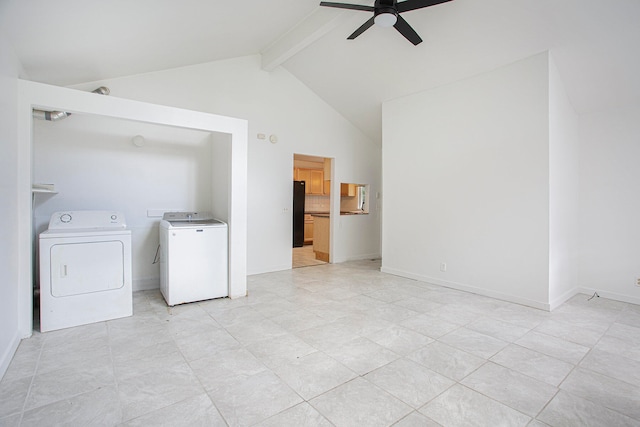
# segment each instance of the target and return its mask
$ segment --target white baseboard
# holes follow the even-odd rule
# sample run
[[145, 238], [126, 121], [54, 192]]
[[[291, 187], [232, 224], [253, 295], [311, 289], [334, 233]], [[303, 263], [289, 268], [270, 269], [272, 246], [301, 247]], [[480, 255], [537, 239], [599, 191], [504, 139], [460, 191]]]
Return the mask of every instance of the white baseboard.
[[231, 295], [230, 294], [229, 299], [234, 299], [246, 297], [248, 295], [248, 291], [247, 293], [238, 295]]
[[574, 296], [580, 293], [580, 289], [576, 288], [573, 288], [560, 296], [556, 298], [552, 301], [550, 301], [550, 311], [552, 311], [559, 307]]
[[247, 272], [247, 276], [268, 273], [281, 271], [288, 270], [292, 269], [292, 265], [288, 263], [288, 265], [269, 266], [257, 271], [249, 271]]
[[334, 260], [335, 263], [353, 261], [369, 260], [376, 259], [380, 259], [381, 257], [380, 253], [376, 253], [374, 254], [365, 254], [349, 256], [344, 259], [338, 260]]
[[390, 274], [429, 283], [439, 285], [445, 287], [472, 293], [493, 298], [526, 306], [546, 311], [550, 311], [551, 307], [549, 304], [498, 292], [476, 287], [471, 285], [447, 281], [427, 276], [420, 275], [391, 268], [383, 267], [380, 271]]
[[[264, 267], [259, 270], [249, 270], [246, 275], [249, 276], [261, 274], [281, 271], [293, 269], [291, 264], [284, 265], [280, 265], [268, 266]], [[332, 263], [340, 263], [350, 261], [356, 261], [370, 259], [377, 259], [381, 258], [380, 252], [373, 254], [364, 254], [347, 257], [346, 258], [334, 259]]]
[[609, 292], [609, 291], [590, 288], [577, 288], [575, 293], [583, 293], [589, 295], [593, 295], [595, 291], [601, 297], [622, 302], [631, 303], [631, 304], [640, 305], [640, 298], [635, 297], [627, 295], [620, 294], [613, 292]]
[[14, 336], [11, 340], [8, 347], [4, 351], [0, 359], [0, 378], [1, 380], [4, 376], [18, 347], [21, 341], [18, 335], [18, 331], [16, 329]]

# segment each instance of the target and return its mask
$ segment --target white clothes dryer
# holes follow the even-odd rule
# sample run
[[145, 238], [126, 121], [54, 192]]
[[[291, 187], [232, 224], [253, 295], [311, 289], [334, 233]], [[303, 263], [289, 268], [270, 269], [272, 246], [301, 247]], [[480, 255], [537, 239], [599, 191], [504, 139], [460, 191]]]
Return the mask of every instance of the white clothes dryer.
[[40, 330], [44, 332], [124, 317], [132, 316], [132, 286], [131, 231], [127, 229], [124, 214], [113, 211], [66, 211], [54, 213], [50, 220], [48, 229], [39, 235], [40, 281]]

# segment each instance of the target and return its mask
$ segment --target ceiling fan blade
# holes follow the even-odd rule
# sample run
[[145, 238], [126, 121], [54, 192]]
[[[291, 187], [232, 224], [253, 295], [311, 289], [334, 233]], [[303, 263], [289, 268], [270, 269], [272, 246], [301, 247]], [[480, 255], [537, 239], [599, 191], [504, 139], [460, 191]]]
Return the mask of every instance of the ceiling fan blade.
[[394, 27], [408, 40], [415, 45], [417, 45], [423, 41], [420, 37], [410, 25], [398, 14], [398, 19]]
[[432, 6], [451, 1], [452, 0], [405, 0], [407, 1], [397, 2], [397, 9], [398, 13], [400, 13], [413, 10]]
[[326, 2], [320, 2], [320, 6], [339, 8], [346, 9], [373, 12], [375, 11], [374, 7], [370, 6], [366, 6], [353, 4]]
[[348, 37], [349, 41], [354, 39], [360, 35], [369, 28], [374, 25], [374, 19], [373, 17], [368, 20], [361, 26], [352, 34]]

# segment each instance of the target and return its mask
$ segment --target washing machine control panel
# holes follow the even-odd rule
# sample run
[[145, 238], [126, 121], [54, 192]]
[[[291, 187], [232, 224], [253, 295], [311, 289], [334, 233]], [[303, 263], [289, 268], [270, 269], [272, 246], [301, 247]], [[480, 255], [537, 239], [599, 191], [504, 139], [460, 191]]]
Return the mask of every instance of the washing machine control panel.
[[214, 219], [213, 215], [208, 212], [165, 212], [163, 216], [163, 220], [171, 222], [193, 222], [205, 220], [209, 220]]
[[59, 230], [94, 229], [101, 229], [106, 228], [111, 229], [126, 228], [126, 223], [124, 215], [120, 212], [114, 211], [64, 211], [60, 212], [56, 212], [51, 216], [48, 229]]

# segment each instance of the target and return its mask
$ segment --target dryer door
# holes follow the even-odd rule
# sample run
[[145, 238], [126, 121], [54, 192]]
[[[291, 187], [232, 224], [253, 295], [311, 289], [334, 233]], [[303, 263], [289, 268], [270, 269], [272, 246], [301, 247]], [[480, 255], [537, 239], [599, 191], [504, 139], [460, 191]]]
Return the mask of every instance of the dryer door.
[[61, 297], [119, 289], [124, 286], [124, 247], [122, 241], [101, 241], [97, 242], [84, 242], [52, 245], [50, 254], [51, 258], [50, 266], [51, 270], [51, 294], [55, 297]]

